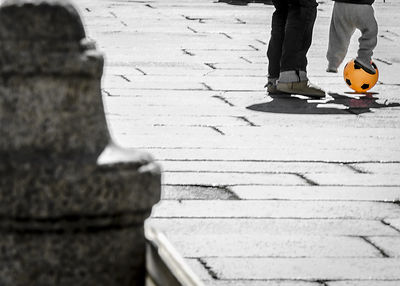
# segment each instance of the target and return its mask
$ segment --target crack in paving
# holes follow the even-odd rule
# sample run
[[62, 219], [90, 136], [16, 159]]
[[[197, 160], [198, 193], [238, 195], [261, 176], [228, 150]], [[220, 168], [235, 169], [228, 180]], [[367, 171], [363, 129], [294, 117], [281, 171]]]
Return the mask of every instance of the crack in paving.
[[259, 125], [257, 125], [248, 119], [247, 117], [243, 116], [236, 116], [236, 118], [245, 122], [250, 126], [257, 127], [259, 127]]
[[343, 164], [341, 165], [345, 166], [351, 170], [352, 170], [357, 173], [362, 174], [372, 174], [371, 172], [365, 171], [359, 168], [358, 168], [351, 164]]
[[256, 40], [256, 41], [264, 45], [267, 45], [267, 43], [261, 40], [257, 39]]
[[376, 244], [369, 239], [365, 236], [359, 236], [359, 238], [360, 238], [367, 243], [376, 249], [382, 256], [382, 257], [387, 258], [391, 257], [381, 248]]
[[246, 24], [246, 21], [241, 20], [240, 18], [236, 18], [236, 21], [240, 24]]
[[215, 70], [211, 70], [207, 72], [202, 75], [204, 77], [206, 77], [211, 74], [215, 72]]
[[100, 90], [105, 94], [107, 95], [105, 96], [111, 96], [109, 97], [116, 96], [111, 94], [111, 93], [104, 89]]
[[221, 135], [225, 135], [225, 133], [216, 127], [214, 126], [210, 126], [208, 127], [215, 131]]
[[316, 182], [308, 178], [303, 174], [297, 173], [289, 173], [287, 174], [292, 174], [297, 176], [304, 180], [306, 183], [312, 186], [318, 186], [320, 185]]
[[187, 29], [193, 32], [194, 33], [198, 33], [198, 31], [188, 26], [187, 25]]
[[191, 17], [190, 16], [180, 15], [183, 17], [187, 20], [192, 21], [198, 21], [200, 23], [205, 23], [205, 20], [207, 20], [207, 18]]
[[232, 107], [236, 106], [233, 104], [225, 98], [223, 96], [219, 95], [213, 95], [215, 96], [211, 96], [218, 99], [222, 101]]
[[378, 58], [375, 58], [375, 60], [383, 63], [388, 65], [392, 65], [393, 63], [387, 60], [382, 59]]
[[123, 75], [119, 75], [121, 78], [128, 82], [131, 82], [127, 77]]
[[201, 84], [208, 90], [212, 91], [213, 90], [210, 86], [203, 82]]
[[322, 286], [330, 286], [326, 283], [331, 282], [328, 280], [313, 280], [315, 281], [311, 281], [319, 284]]
[[393, 35], [393, 36], [400, 37], [400, 35], [398, 33], [388, 30], [383, 31], [386, 32]]
[[251, 61], [246, 58], [242, 56], [240, 56], [240, 60], [241, 59], [248, 63], [253, 63]]
[[199, 263], [203, 266], [208, 273], [213, 279], [218, 280], [220, 279], [217, 274], [212, 268], [213, 267], [209, 266], [205, 260], [201, 258], [198, 258]]
[[181, 49], [184, 54], [191, 56], [195, 56], [195, 54], [190, 52], [185, 49]]
[[204, 64], [214, 70], [216, 69], [218, 68], [216, 68], [214, 63], [204, 63]]
[[248, 45], [248, 46], [256, 51], [258, 51], [260, 50], [256, 47], [252, 45]]
[[380, 35], [379, 37], [389, 41], [394, 42], [394, 40], [385, 35]]
[[397, 228], [388, 222], [386, 222], [383, 218], [380, 222], [386, 226], [387, 226], [400, 233], [400, 229]]
[[[400, 84], [388, 83], [386, 83], [379, 81], [378, 82], [379, 85], [392, 86], [400, 86]], [[385, 103], [385, 105], [387, 101], [386, 99]]]
[[122, 32], [123, 31], [117, 30], [119, 31], [104, 31], [103, 34], [118, 34]]
[[143, 74], [143, 75], [147, 75], [148, 74], [141, 69], [136, 67], [135, 70], [136, 70]]
[[220, 34], [228, 38], [228, 39], [232, 39], [232, 37], [226, 33], [224, 32], [222, 32], [218, 33]]

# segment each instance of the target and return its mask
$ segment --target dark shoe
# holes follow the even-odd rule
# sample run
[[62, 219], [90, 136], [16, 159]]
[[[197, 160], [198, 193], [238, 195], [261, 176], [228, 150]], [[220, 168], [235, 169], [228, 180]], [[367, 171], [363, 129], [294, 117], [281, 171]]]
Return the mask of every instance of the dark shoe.
[[337, 68], [329, 67], [326, 69], [326, 72], [333, 73], [337, 73], [338, 71], [338, 69]]
[[292, 94], [296, 94], [303, 95], [314, 98], [321, 98], [325, 97], [325, 91], [323, 90], [319, 87], [311, 83], [307, 80], [307, 81], [294, 82], [284, 83], [278, 82], [277, 85], [277, 90], [283, 92]]
[[363, 61], [357, 60], [354, 61], [355, 65], [355, 68], [361, 68], [366, 72], [373, 75], [374, 74], [376, 74], [376, 71], [372, 64], [373, 63], [368, 63]]
[[264, 87], [267, 88], [268, 95], [290, 95], [289, 93], [283, 92], [278, 90], [277, 87], [276, 82], [274, 83], [269, 81]]

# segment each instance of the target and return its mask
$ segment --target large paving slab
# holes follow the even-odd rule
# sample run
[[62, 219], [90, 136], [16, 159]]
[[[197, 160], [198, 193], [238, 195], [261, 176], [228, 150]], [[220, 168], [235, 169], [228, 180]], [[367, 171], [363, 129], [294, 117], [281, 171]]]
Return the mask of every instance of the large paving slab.
[[400, 259], [394, 258], [301, 258], [204, 258], [203, 261], [220, 279], [240, 279], [245, 278], [259, 280], [283, 279], [294, 280], [298, 279], [305, 280], [361, 280], [367, 277], [371, 280], [400, 280], [400, 274], [398, 271], [400, 264]]
[[378, 220], [396, 218], [400, 217], [400, 209], [397, 204], [393, 203], [373, 202], [345, 202], [306, 201], [266, 201], [260, 200], [254, 201], [230, 200], [226, 201], [222, 200], [212, 201], [184, 200], [186, 201], [165, 201], [160, 203], [153, 213], [153, 217], [169, 217], [174, 218], [178, 217], [193, 218], [221, 218], [225, 217], [230, 218], [300, 218], [304, 219], [323, 218], [363, 219]]
[[[362, 237], [340, 236], [342, 237], [312, 236], [308, 235], [300, 236], [272, 235], [230, 235], [228, 240], [222, 240], [220, 235], [206, 235], [170, 235], [169, 238], [173, 244], [178, 245], [182, 255], [186, 257], [244, 257], [294, 257], [292, 258], [306, 257], [382, 257], [382, 254]], [[385, 243], [396, 242], [397, 237], [378, 237], [373, 239], [374, 243], [379, 240], [384, 247]], [[239, 249], [237, 245], [241, 246]]]
[[287, 200], [326, 201], [375, 201], [394, 202], [399, 200], [400, 196], [400, 192], [399, 187], [366, 186], [273, 186], [275, 187], [263, 186], [247, 185], [245, 186], [232, 186], [229, 188], [231, 192], [235, 194], [238, 198], [246, 200]]
[[242, 234], [259, 235], [265, 234], [282, 235], [303, 235], [342, 236], [398, 236], [399, 230], [391, 224], [391, 220], [386, 221], [351, 219], [344, 220], [342, 219], [295, 219], [291, 218], [271, 219], [260, 218], [256, 219], [252, 218], [212, 218], [205, 220], [201, 218], [155, 218], [149, 222], [167, 233], [170, 228], [174, 228], [174, 233], [178, 233], [190, 235], [213, 234], [222, 235]]
[[[373, 56], [380, 72], [380, 78], [372, 93], [365, 96], [353, 94], [345, 84], [341, 74], [327, 74], [325, 58], [332, 1], [319, 1], [318, 16], [314, 30], [314, 40], [308, 55], [309, 62], [308, 73], [312, 81], [324, 87], [330, 94], [323, 100], [312, 100], [300, 96], [272, 98], [266, 95], [264, 89], [268, 63], [266, 56], [273, 6], [260, 3], [228, 4], [229, 0], [74, 0], [82, 14], [87, 32], [106, 56], [102, 90], [108, 122], [114, 139], [119, 145], [149, 151], [163, 166], [163, 201], [154, 210], [149, 224], [162, 231], [206, 286], [400, 286], [400, 102], [400, 3], [396, 0], [376, 0], [374, 5], [379, 26], [379, 42]], [[357, 31], [352, 39], [346, 61], [356, 55], [359, 35]]]

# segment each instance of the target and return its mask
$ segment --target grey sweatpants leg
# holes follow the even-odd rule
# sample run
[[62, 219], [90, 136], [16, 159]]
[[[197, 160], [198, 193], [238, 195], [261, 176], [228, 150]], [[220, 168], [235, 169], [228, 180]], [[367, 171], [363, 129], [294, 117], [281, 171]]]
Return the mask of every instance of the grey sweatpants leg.
[[329, 37], [329, 42], [327, 56], [329, 64], [328, 66], [336, 69], [343, 61], [347, 53], [351, 37], [357, 28], [361, 31], [362, 35], [359, 39], [359, 47], [357, 59], [362, 63], [369, 63], [373, 54], [373, 50], [377, 44], [378, 25], [374, 16], [374, 10], [371, 5], [353, 4], [347, 3], [335, 2], [332, 14]]

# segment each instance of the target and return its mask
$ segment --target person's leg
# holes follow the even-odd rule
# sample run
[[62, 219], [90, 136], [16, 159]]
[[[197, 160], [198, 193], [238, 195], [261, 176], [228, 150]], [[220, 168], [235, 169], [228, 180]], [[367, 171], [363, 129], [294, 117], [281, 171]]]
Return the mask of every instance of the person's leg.
[[284, 41], [283, 46], [283, 50], [281, 62], [281, 72], [297, 70], [306, 71], [307, 61], [306, 55], [311, 45], [313, 28], [316, 17], [317, 9], [317, 5], [316, 0], [289, 0], [289, 9]]
[[271, 27], [271, 34], [270, 38], [267, 52], [268, 62], [268, 82], [266, 86], [269, 93], [276, 93], [276, 83], [279, 77], [280, 70], [280, 66], [282, 51], [282, 46], [285, 34], [285, 29], [288, 11], [288, 5], [287, 0], [272, 0], [275, 7], [275, 12], [273, 13]]
[[375, 69], [371, 64], [371, 58], [373, 54], [373, 51], [377, 44], [378, 26], [374, 14], [374, 8], [370, 5], [358, 5], [358, 9], [353, 13], [356, 13], [356, 24], [357, 28], [361, 31], [362, 35], [359, 39], [359, 46], [358, 55], [356, 59], [356, 63], [359, 63], [365, 71], [372, 74], [376, 73]]
[[302, 15], [302, 19], [304, 19], [304, 36], [303, 43], [300, 47], [298, 54], [298, 60], [300, 64], [299, 69], [306, 72], [308, 63], [307, 58], [307, 54], [311, 46], [312, 42], [314, 24], [316, 19], [317, 13], [317, 4], [316, 0], [300, 0], [301, 11]]
[[268, 62], [269, 60], [268, 71], [268, 76], [272, 78], [278, 78], [280, 71], [280, 66], [282, 51], [282, 45], [284, 40], [285, 34], [285, 29], [288, 11], [288, 5], [287, 1], [283, 0], [274, 0], [273, 3], [275, 7], [275, 12], [273, 13], [271, 27], [271, 35], [267, 52]]
[[327, 54], [328, 66], [327, 72], [337, 72], [338, 67], [343, 61], [347, 53], [351, 37], [353, 35], [356, 28], [350, 13], [349, 9], [355, 8], [352, 6], [360, 6], [356, 4], [352, 4], [337, 2], [335, 2], [332, 14], [329, 36], [329, 41]]
[[286, 26], [281, 62], [280, 76], [277, 86], [278, 90], [285, 92], [305, 95], [319, 98], [325, 96], [325, 92], [320, 88], [312, 84], [308, 80], [306, 71], [307, 63], [307, 58], [306, 56], [312, 41], [312, 33], [317, 11], [317, 5], [316, 0], [288, 0], [289, 4], [288, 18]]

